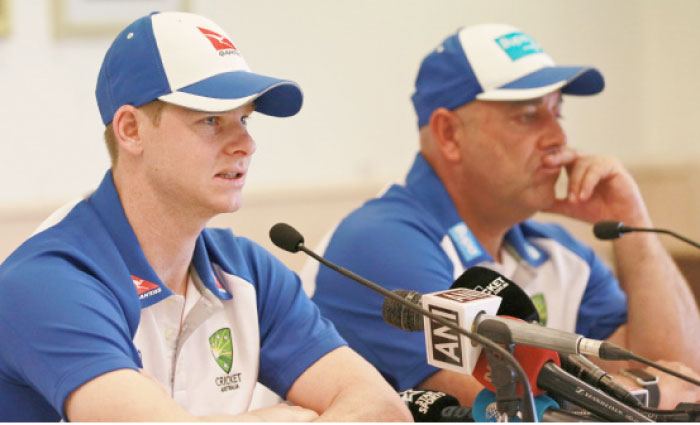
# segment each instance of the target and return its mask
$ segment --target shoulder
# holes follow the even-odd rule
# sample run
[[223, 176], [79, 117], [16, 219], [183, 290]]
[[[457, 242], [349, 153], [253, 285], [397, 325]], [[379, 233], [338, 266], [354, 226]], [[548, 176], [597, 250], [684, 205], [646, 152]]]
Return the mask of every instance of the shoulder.
[[40, 310], [47, 299], [51, 299], [50, 307], [55, 310], [74, 307], [80, 304], [86, 306], [97, 303], [104, 303], [124, 312], [132, 329], [137, 325], [140, 309], [138, 298], [129, 273], [115, 245], [98, 219], [83, 211], [77, 214], [71, 213], [61, 222], [33, 236], [12, 253], [0, 267], [0, 310], [14, 309], [20, 306], [29, 310], [33, 306]]
[[352, 212], [342, 220], [335, 230], [332, 243], [351, 242], [364, 244], [368, 242], [377, 243], [384, 241], [390, 241], [394, 246], [400, 240], [431, 239], [438, 244], [444, 235], [443, 230], [439, 224], [403, 186], [393, 185], [381, 196], [370, 200]]

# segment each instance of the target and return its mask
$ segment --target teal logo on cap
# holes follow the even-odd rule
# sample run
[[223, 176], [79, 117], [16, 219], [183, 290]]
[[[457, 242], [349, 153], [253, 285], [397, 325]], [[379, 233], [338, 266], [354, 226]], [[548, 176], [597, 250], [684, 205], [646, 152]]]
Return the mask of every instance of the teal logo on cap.
[[543, 51], [536, 42], [527, 35], [521, 32], [514, 32], [495, 39], [498, 44], [505, 52], [509, 56], [511, 60], [515, 61], [521, 58], [529, 55], [543, 52]]

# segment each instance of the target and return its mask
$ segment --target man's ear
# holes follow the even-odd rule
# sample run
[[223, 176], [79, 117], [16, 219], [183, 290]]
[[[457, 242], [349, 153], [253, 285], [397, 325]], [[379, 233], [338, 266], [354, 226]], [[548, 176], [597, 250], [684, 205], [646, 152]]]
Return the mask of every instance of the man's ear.
[[461, 153], [460, 146], [463, 130], [462, 123], [454, 112], [442, 107], [436, 109], [432, 114], [429, 121], [430, 130], [435, 146], [445, 160], [449, 162], [457, 162], [461, 161]]
[[143, 140], [140, 131], [139, 120], [147, 119], [143, 112], [130, 105], [122, 105], [115, 113], [112, 123], [114, 133], [120, 150], [135, 155], [140, 155], [143, 148]]

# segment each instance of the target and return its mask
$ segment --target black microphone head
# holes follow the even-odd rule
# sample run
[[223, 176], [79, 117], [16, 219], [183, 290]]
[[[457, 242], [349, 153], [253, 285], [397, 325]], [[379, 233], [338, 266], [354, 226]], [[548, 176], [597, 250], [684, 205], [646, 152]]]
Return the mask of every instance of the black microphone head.
[[[399, 328], [406, 331], [423, 331], [424, 327], [423, 317], [394, 299], [385, 297], [382, 307], [382, 314], [384, 321], [388, 324]], [[417, 305], [421, 305], [421, 295], [418, 291], [403, 290], [399, 289], [391, 292]]]
[[618, 238], [621, 236], [622, 232], [623, 223], [616, 221], [600, 221], [595, 224], [593, 228], [593, 232], [596, 238], [603, 240], [609, 240]]
[[413, 417], [415, 422], [442, 422], [443, 416], [442, 411], [449, 407], [460, 407], [459, 401], [453, 396], [442, 392], [430, 390], [406, 390], [399, 393], [399, 395], [406, 404]]
[[294, 253], [299, 251], [304, 242], [303, 236], [295, 229], [291, 226], [285, 223], [277, 223], [270, 229], [269, 234], [271, 241], [278, 247], [286, 251]]
[[452, 284], [451, 289], [458, 288], [466, 288], [498, 296], [503, 299], [496, 315], [511, 316], [529, 322], [539, 322], [540, 318], [537, 309], [527, 294], [516, 284], [499, 273], [484, 267], [475, 266], [468, 269]]

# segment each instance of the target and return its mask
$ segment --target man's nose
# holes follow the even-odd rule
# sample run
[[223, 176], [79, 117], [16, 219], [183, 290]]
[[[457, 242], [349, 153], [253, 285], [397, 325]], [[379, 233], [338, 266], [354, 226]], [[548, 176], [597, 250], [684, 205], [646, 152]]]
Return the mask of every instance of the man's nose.
[[225, 147], [225, 152], [230, 155], [240, 154], [244, 156], [250, 156], [255, 152], [257, 147], [255, 142], [247, 131], [243, 131], [231, 136]]
[[567, 137], [557, 115], [553, 114], [551, 115], [547, 123], [544, 135], [540, 140], [540, 148], [546, 150], [565, 147], [567, 143]]

